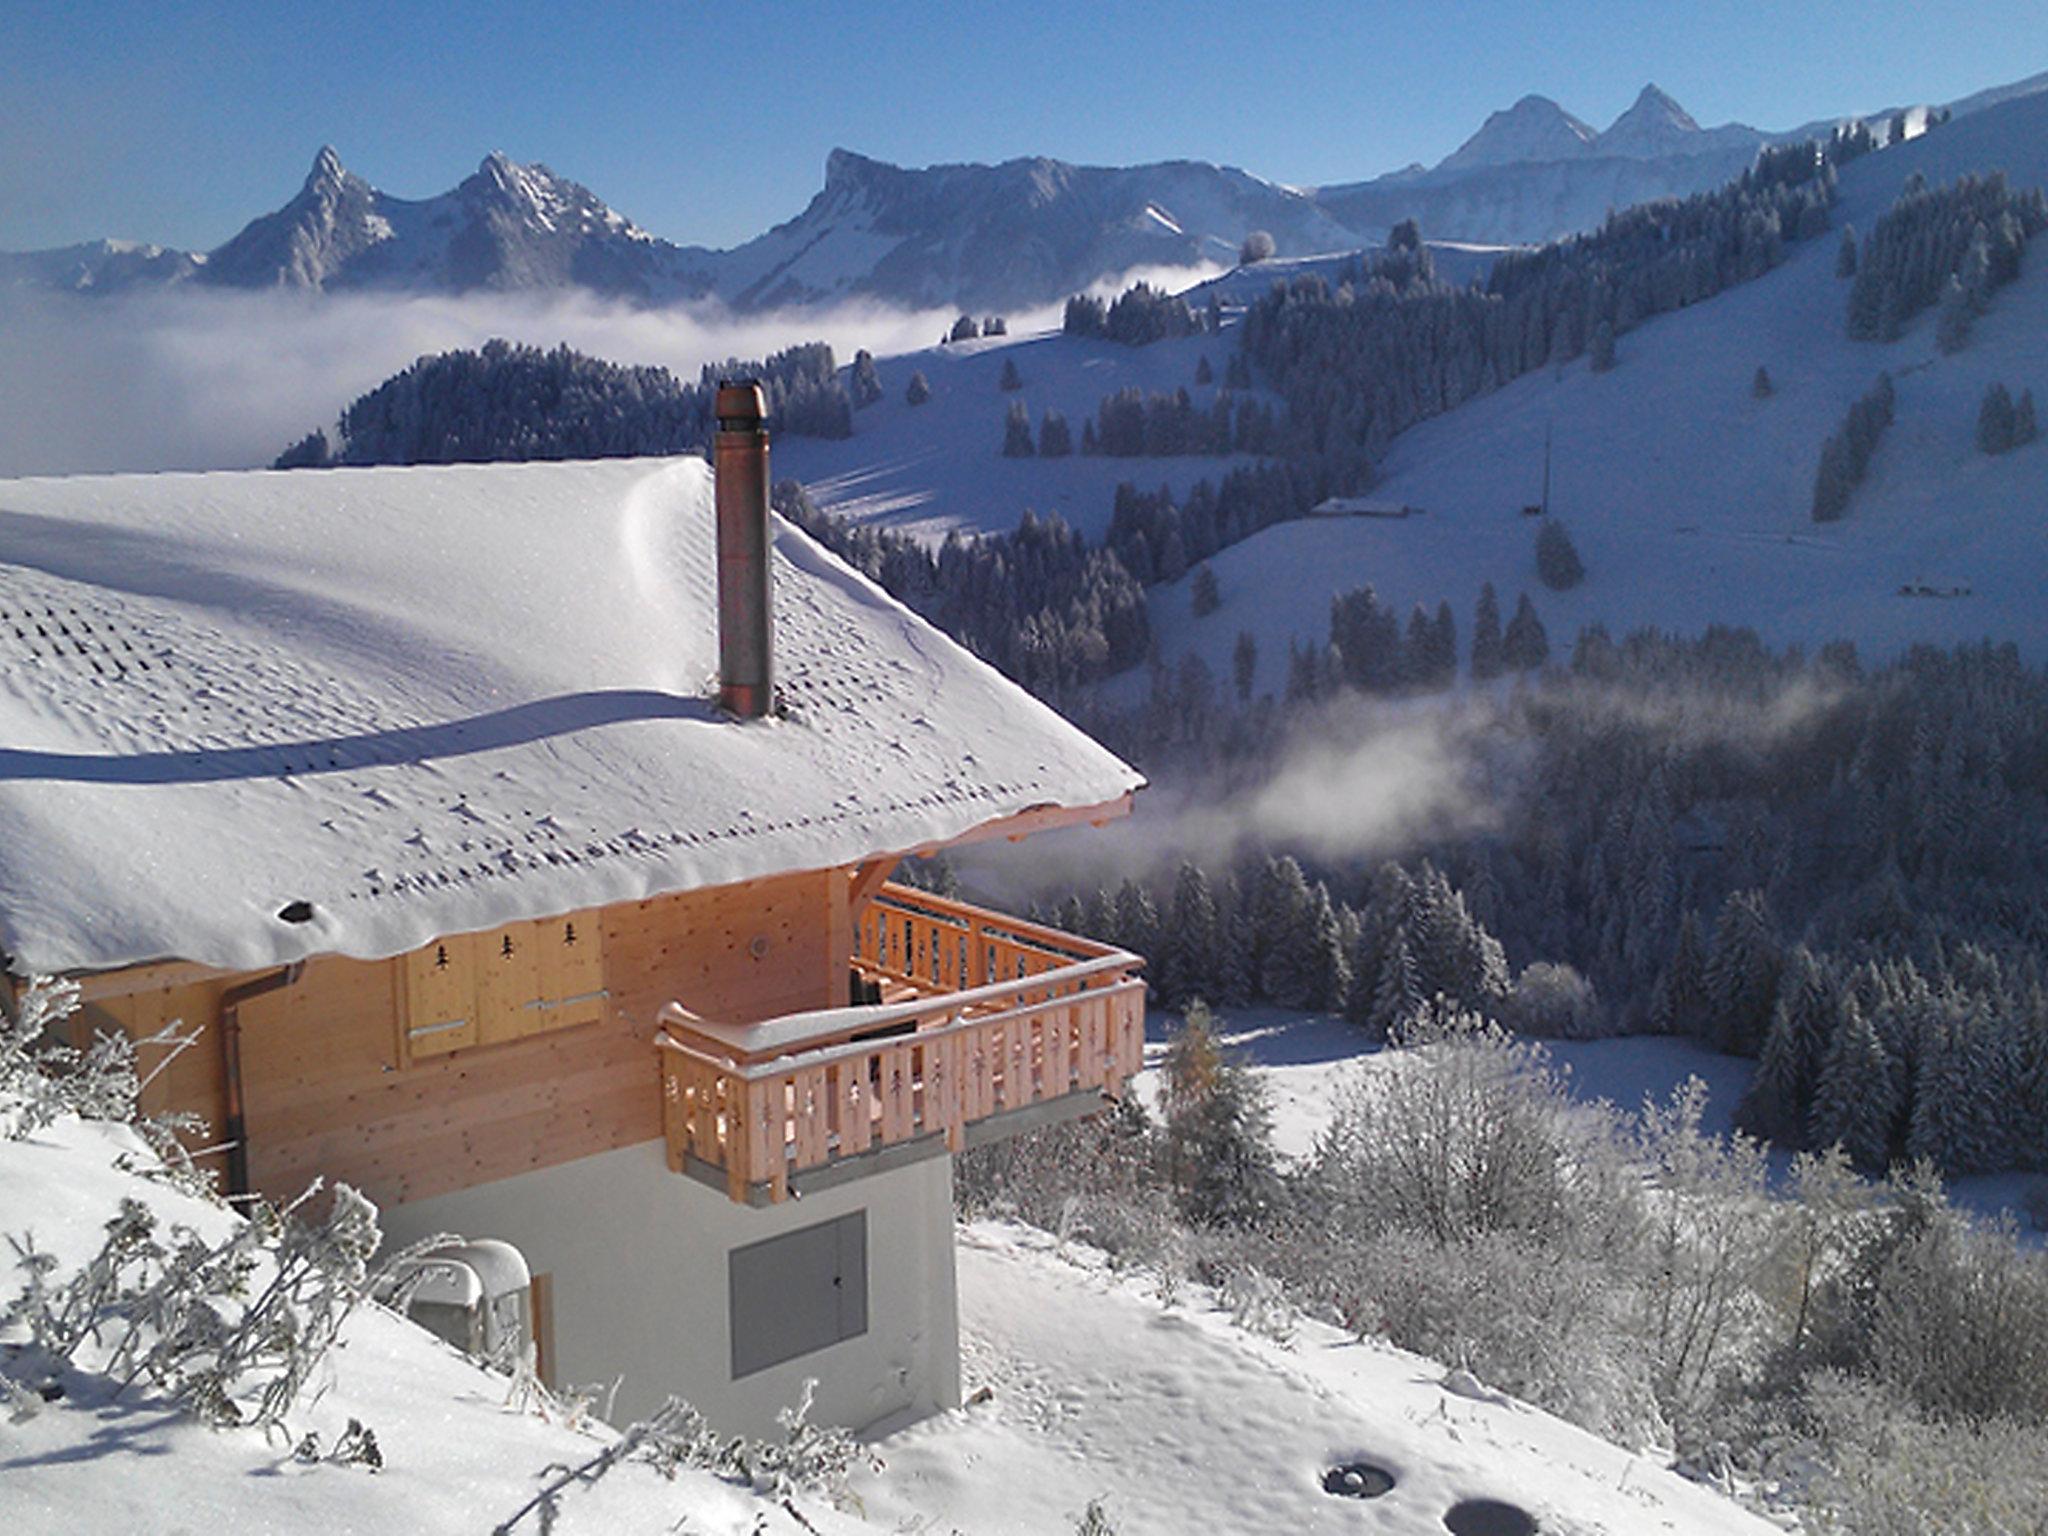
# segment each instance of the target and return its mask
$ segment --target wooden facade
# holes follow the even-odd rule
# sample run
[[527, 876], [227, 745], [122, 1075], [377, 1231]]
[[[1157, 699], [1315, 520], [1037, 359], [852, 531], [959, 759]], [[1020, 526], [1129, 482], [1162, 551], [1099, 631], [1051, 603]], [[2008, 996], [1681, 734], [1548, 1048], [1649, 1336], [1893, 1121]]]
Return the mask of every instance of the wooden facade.
[[[660, 1010], [673, 1000], [740, 1024], [845, 1003], [852, 942], [851, 901], [857, 871], [829, 869], [688, 892], [438, 941], [410, 954], [376, 962], [316, 956], [295, 983], [252, 1000], [240, 1008], [240, 1049], [250, 1184], [273, 1197], [293, 1196], [317, 1175], [354, 1184], [379, 1203], [403, 1203], [662, 1136], [661, 1085], [654, 1044]], [[227, 1098], [219, 1013], [223, 993], [249, 978], [169, 964], [91, 978], [84, 1022], [145, 1037], [174, 1019], [205, 1032], [146, 1089], [145, 1111], [188, 1110], [207, 1120], [206, 1145], [222, 1139]], [[579, 943], [594, 943], [600, 963], [574, 962], [567, 976], [542, 946], [577, 922]]]

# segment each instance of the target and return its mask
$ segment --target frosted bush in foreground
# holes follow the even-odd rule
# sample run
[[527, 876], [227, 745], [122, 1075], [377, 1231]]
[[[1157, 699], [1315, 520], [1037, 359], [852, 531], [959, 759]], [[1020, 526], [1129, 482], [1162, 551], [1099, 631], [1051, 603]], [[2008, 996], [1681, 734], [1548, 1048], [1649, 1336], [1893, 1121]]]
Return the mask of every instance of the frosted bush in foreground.
[[348, 1318], [369, 1292], [368, 1264], [381, 1241], [373, 1207], [351, 1188], [337, 1187], [324, 1219], [310, 1223], [301, 1216], [317, 1185], [286, 1208], [261, 1203], [223, 1239], [211, 1242], [187, 1225], [161, 1223], [155, 1212], [135, 1199], [123, 1199], [98, 1253], [61, 1281], [58, 1262], [26, 1236], [8, 1238], [26, 1282], [0, 1315], [0, 1334], [25, 1336], [7, 1345], [0, 1370], [16, 1387], [18, 1400], [89, 1396], [114, 1400], [139, 1383], [217, 1428], [244, 1424], [278, 1431]]

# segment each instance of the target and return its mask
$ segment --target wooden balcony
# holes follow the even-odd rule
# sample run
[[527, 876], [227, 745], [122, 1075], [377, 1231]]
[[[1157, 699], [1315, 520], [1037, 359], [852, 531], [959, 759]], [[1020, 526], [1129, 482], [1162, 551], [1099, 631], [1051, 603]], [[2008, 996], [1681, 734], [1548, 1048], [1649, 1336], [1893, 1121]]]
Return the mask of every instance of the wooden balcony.
[[1140, 958], [1111, 946], [890, 883], [865, 907], [856, 924], [853, 969], [880, 989], [881, 1003], [798, 1014], [743, 1027], [703, 1020], [672, 1003], [664, 1012], [660, 1044], [667, 1153], [673, 1169], [721, 1177], [734, 1201], [786, 1199], [793, 1177], [828, 1170], [851, 1176], [860, 1160], [878, 1164], [890, 1149], [920, 1143], [953, 1151], [1045, 1121], [1093, 1112], [1141, 1066], [1144, 1006]]

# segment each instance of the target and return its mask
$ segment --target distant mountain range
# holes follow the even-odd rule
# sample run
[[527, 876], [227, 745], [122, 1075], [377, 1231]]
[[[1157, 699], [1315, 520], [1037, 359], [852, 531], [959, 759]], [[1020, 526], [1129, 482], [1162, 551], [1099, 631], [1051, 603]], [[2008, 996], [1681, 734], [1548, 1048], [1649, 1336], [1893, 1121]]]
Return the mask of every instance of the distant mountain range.
[[[1350, 184], [1302, 190], [1203, 162], [1175, 161], [1125, 168], [1082, 167], [1042, 158], [907, 170], [836, 148], [828, 158], [824, 186], [798, 216], [729, 251], [678, 245], [644, 231], [577, 182], [494, 153], [452, 191], [418, 201], [389, 196], [343, 166], [334, 150], [323, 147], [298, 195], [207, 254], [111, 240], [0, 257], [0, 287], [104, 293], [188, 283], [204, 287], [426, 293], [581, 291], [647, 305], [710, 297], [750, 310], [855, 298], [984, 312], [1043, 305], [1132, 267], [1234, 262], [1246, 233], [1267, 230], [1281, 256], [1309, 256], [1378, 241], [1395, 222], [1415, 217], [1432, 238], [1491, 245], [1540, 242], [1596, 225], [1610, 209], [1710, 188], [1740, 172], [1761, 145], [1830, 131], [1841, 118], [1774, 134], [1737, 124], [1703, 129], [1674, 99], [1651, 84], [1607, 130], [1596, 131], [1549, 98], [1532, 95], [1497, 113], [1445, 160]], [[1954, 103], [1958, 114], [2048, 88], [2046, 74]]]

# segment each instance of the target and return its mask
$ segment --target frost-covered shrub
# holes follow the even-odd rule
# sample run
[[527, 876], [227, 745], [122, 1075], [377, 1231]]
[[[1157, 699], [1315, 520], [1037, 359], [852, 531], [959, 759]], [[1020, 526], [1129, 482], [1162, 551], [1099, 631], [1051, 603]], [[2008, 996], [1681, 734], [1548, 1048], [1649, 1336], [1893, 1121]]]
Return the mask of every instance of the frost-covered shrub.
[[[34, 977], [21, 995], [12, 1022], [0, 1018], [0, 1137], [24, 1140], [66, 1116], [131, 1124], [156, 1157], [138, 1170], [201, 1198], [213, 1198], [212, 1177], [198, 1169], [181, 1137], [204, 1128], [198, 1117], [183, 1112], [143, 1117], [138, 1102], [146, 1083], [198, 1037], [177, 1020], [138, 1042], [121, 1033], [98, 1034], [90, 1046], [80, 1048], [57, 1037], [58, 1027], [75, 1013], [80, 995], [76, 982]], [[147, 1047], [165, 1052], [149, 1077], [139, 1072], [138, 1052]]]
[[1595, 987], [1571, 965], [1536, 962], [1525, 968], [1517, 978], [1503, 1009], [1505, 1021], [1518, 1032], [1547, 1038], [1568, 1039], [1595, 1039], [1610, 1032], [1609, 1021], [1601, 1011]]
[[1378, 1070], [1356, 1076], [1339, 1091], [1333, 1118], [1315, 1150], [1309, 1180], [1348, 1226], [1362, 1235], [1392, 1227], [1421, 1233], [1439, 1242], [1464, 1241], [1489, 1232], [1517, 1231], [1539, 1236], [1559, 1233], [1571, 1217], [1581, 1177], [1595, 1172], [1573, 1147], [1567, 1099], [1537, 1047], [1514, 1043], [1496, 1026], [1473, 1015], [1432, 1009], [1415, 1019], [1404, 1040], [1411, 1048]]
[[1343, 1249], [1336, 1274], [1351, 1324], [1360, 1334], [1378, 1334], [1405, 1348], [1471, 1371], [1483, 1381], [1624, 1444], [1666, 1443], [1669, 1436], [1646, 1365], [1647, 1348], [1625, 1286], [1617, 1285], [1608, 1255], [1564, 1252], [1524, 1234], [1497, 1231], [1447, 1245], [1410, 1230], [1394, 1229]]
[[0, 1333], [22, 1333], [0, 1364], [0, 1372], [39, 1396], [76, 1395], [70, 1377], [94, 1377], [115, 1397], [140, 1382], [215, 1427], [249, 1424], [278, 1430], [353, 1310], [370, 1292], [369, 1262], [380, 1241], [375, 1209], [348, 1186], [337, 1186], [323, 1218], [309, 1222], [304, 1214], [319, 1185], [285, 1208], [260, 1203], [217, 1242], [180, 1223], [165, 1225], [147, 1205], [124, 1199], [97, 1254], [62, 1279], [58, 1261], [24, 1236], [9, 1239], [26, 1283], [0, 1314]]
[[967, 1151], [955, 1160], [955, 1207], [964, 1218], [991, 1217], [1018, 1219], [1068, 1240], [1086, 1242], [1125, 1266], [1156, 1263], [1175, 1240], [1179, 1224], [1172, 1193], [1160, 1176], [1156, 1133], [1138, 1097], [1128, 1094], [1111, 1112], [1094, 1120], [1064, 1123]]
[[1805, 1491], [1805, 1528], [1827, 1536], [1993, 1536], [2048, 1530], [2048, 1463], [2039, 1434], [2010, 1421], [1948, 1423], [1912, 1412], [1861, 1380], [1835, 1372], [1820, 1372], [1808, 1383], [1804, 1396], [1805, 1424], [1820, 1470]]
[[713, 1430], [694, 1406], [672, 1397], [652, 1417], [632, 1424], [582, 1464], [549, 1466], [547, 1481], [527, 1503], [493, 1528], [493, 1536], [507, 1536], [533, 1515], [541, 1533], [552, 1530], [560, 1514], [563, 1497], [571, 1488], [591, 1488], [619, 1464], [631, 1461], [648, 1465], [669, 1479], [684, 1470], [708, 1471], [780, 1501], [795, 1516], [790, 1499], [798, 1493], [819, 1494], [839, 1506], [851, 1502], [850, 1478], [857, 1465], [881, 1465], [846, 1429], [815, 1425], [810, 1419], [817, 1381], [806, 1379], [798, 1403], [776, 1414], [784, 1437], [775, 1441], [723, 1435]]

